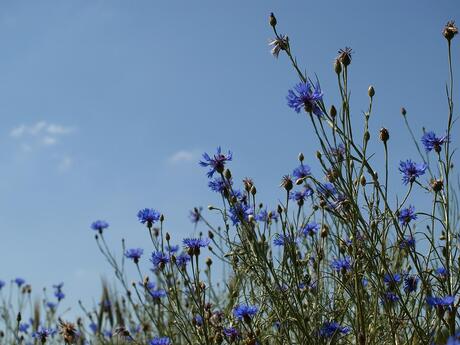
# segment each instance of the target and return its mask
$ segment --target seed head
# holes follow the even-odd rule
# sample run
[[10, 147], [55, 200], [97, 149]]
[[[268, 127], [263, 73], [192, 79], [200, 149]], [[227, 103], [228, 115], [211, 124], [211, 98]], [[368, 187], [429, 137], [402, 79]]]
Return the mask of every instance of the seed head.
[[337, 58], [337, 59], [342, 65], [346, 67], [351, 64], [352, 59], [351, 55], [352, 53], [352, 49], [349, 47], [345, 47], [344, 49], [340, 49], [338, 52], [339, 54]]
[[283, 176], [280, 186], [283, 187], [288, 193], [293, 187], [293, 182], [290, 176], [288, 175], [284, 175], [286, 176]]
[[448, 21], [445, 26], [442, 32], [443, 36], [450, 42], [454, 36], [458, 33], [458, 29], [455, 25], [455, 22], [453, 21]]

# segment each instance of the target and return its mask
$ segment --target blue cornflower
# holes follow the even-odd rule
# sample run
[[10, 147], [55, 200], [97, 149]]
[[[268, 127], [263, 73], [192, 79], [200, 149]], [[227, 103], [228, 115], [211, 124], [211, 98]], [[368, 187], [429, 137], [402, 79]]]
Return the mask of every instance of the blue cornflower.
[[333, 184], [328, 182], [326, 183], [320, 183], [317, 187], [317, 193], [327, 198], [337, 194], [337, 190]]
[[179, 249], [179, 245], [166, 245], [165, 249], [170, 253], [174, 253], [178, 252]]
[[400, 274], [396, 273], [385, 273], [383, 280], [386, 285], [387, 285], [389, 289], [393, 289], [397, 287], [401, 282], [402, 278]]
[[27, 323], [20, 323], [20, 324], [18, 328], [19, 332], [20, 332], [27, 334], [28, 332], [28, 328], [31, 326]]
[[1, 280], [0, 281], [0, 290], [5, 286], [5, 282]]
[[259, 211], [255, 217], [256, 220], [261, 222], [265, 222], [278, 221], [278, 215], [276, 211], [274, 211], [268, 212], [267, 209], [263, 209]]
[[249, 206], [245, 204], [239, 203], [232, 206], [229, 210], [229, 216], [233, 223], [233, 225], [235, 225], [239, 224], [242, 220], [247, 221], [249, 216], [253, 214], [253, 209]]
[[145, 208], [138, 211], [137, 216], [139, 220], [142, 224], [147, 224], [148, 228], [152, 227], [153, 224], [160, 219], [160, 215], [161, 216], [159, 212], [153, 209], [149, 208]]
[[298, 238], [296, 236], [279, 234], [275, 234], [274, 236], [273, 243], [274, 245], [279, 246], [283, 246], [288, 245], [295, 244], [298, 242]]
[[149, 344], [150, 345], [172, 345], [172, 342], [170, 338], [168, 337], [156, 337], [150, 341]]
[[447, 341], [446, 345], [460, 345], [460, 340], [456, 337], [453, 336], [449, 337], [448, 341]]
[[211, 180], [208, 182], [208, 187], [213, 191], [218, 193], [222, 193], [229, 187], [233, 184], [232, 180], [225, 180], [221, 177], [218, 177]]
[[109, 223], [103, 220], [95, 220], [91, 225], [91, 229], [100, 232], [98, 233], [102, 233], [103, 230], [109, 227]]
[[428, 296], [426, 299], [427, 304], [433, 307], [446, 307], [450, 306], [454, 303], [455, 299], [455, 297], [454, 296], [436, 297], [432, 296]]
[[400, 221], [401, 225], [407, 225], [409, 224], [411, 220], [415, 220], [417, 219], [417, 215], [415, 213], [415, 207], [410, 205], [409, 207], [401, 210], [398, 217], [399, 221]]
[[326, 338], [330, 338], [337, 334], [342, 334], [346, 335], [350, 332], [350, 328], [341, 326], [339, 323], [335, 322], [325, 322], [321, 328], [319, 334], [320, 332], [320, 336]]
[[50, 311], [54, 312], [56, 310], [57, 304], [49, 301], [49, 302], [46, 303], [46, 305], [50, 310]]
[[409, 159], [409, 160], [404, 161], [400, 161], [399, 168], [399, 170], [403, 175], [402, 179], [404, 184], [413, 183], [416, 179], [417, 178], [425, 174], [425, 172], [428, 166], [426, 163], [416, 163]]
[[92, 321], [89, 325], [89, 327], [94, 334], [96, 334], [98, 330], [98, 329], [97, 325], [93, 322]]
[[404, 279], [404, 291], [407, 293], [413, 292], [417, 290], [419, 279], [417, 276], [413, 275], [407, 275]]
[[150, 295], [153, 299], [158, 301], [160, 299], [166, 296], [167, 294], [167, 292], [165, 290], [161, 289], [150, 289], [152, 290], [148, 290], [148, 291]]
[[386, 304], [391, 305], [398, 301], [399, 301], [399, 297], [394, 293], [390, 291], [388, 291], [384, 293], [382, 297], [382, 304]]
[[346, 272], [351, 270], [352, 269], [351, 258], [348, 256], [342, 259], [338, 258], [332, 261], [331, 266], [332, 269], [338, 272], [346, 273]]
[[176, 264], [180, 269], [184, 269], [187, 265], [187, 264], [191, 259], [190, 255], [189, 255], [186, 253], [181, 253], [180, 255], [176, 257]]
[[203, 167], [211, 167], [207, 174], [209, 178], [213, 177], [214, 172], [223, 173], [225, 166], [226, 162], [232, 160], [232, 154], [229, 150], [227, 154], [223, 154], [220, 145], [217, 149], [217, 152], [212, 158], [206, 153], [203, 154], [203, 160], [198, 163]]
[[345, 147], [342, 142], [334, 148], [331, 148], [330, 152], [332, 156], [334, 156], [338, 162], [342, 162], [343, 161], [343, 157], [345, 153]]
[[318, 231], [320, 227], [321, 226], [317, 223], [315, 222], [311, 222], [307, 224], [299, 231], [305, 236], [314, 236]]
[[41, 326], [40, 327], [37, 331], [32, 334], [33, 338], [40, 340], [43, 343], [45, 343], [48, 337], [53, 334], [53, 333], [52, 329], [48, 329]]
[[238, 305], [234, 308], [233, 312], [234, 316], [239, 320], [243, 320], [247, 322], [251, 320], [257, 313], [258, 312], [258, 308], [257, 306], [243, 305]]
[[444, 267], [440, 267], [438, 268], [437, 268], [435, 272], [436, 272], [437, 275], [441, 278], [447, 278], [448, 276], [448, 272], [446, 268]]
[[152, 262], [155, 268], [157, 268], [162, 269], [170, 260], [170, 256], [165, 254], [165, 253], [158, 251], [152, 253], [150, 261]]
[[192, 322], [197, 326], [202, 326], [203, 324], [203, 320], [202, 316], [198, 315], [195, 315]]
[[203, 248], [208, 246], [210, 242], [210, 238], [203, 238], [205, 239], [199, 238], [188, 238], [183, 240], [183, 244], [189, 255], [199, 255], [200, 253], [200, 248]]
[[295, 180], [302, 179], [311, 175], [311, 169], [308, 165], [304, 165], [302, 162], [301, 165], [294, 169], [292, 175], [297, 179]]
[[410, 236], [402, 239], [399, 244], [399, 248], [404, 249], [416, 248], [415, 247], [416, 240], [411, 236]]
[[438, 154], [441, 150], [441, 146], [445, 143], [448, 142], [448, 136], [437, 137], [435, 133], [433, 131], [429, 131], [424, 134], [421, 139], [422, 143], [425, 148], [425, 149], [428, 153], [434, 149]]
[[60, 301], [65, 298], [65, 294], [62, 291], [62, 290], [64, 283], [58, 283], [60, 284], [53, 285], [54, 290], [54, 296], [58, 299], [56, 300]]
[[126, 258], [132, 259], [136, 265], [139, 261], [139, 260], [143, 254], [144, 250], [141, 248], [133, 248], [126, 250], [125, 254], [124, 254]]
[[303, 203], [305, 199], [313, 195], [313, 189], [309, 188], [311, 187], [306, 186], [300, 191], [290, 192], [289, 195], [289, 199], [293, 200], [299, 203]]
[[312, 84], [308, 82], [301, 82], [295, 86], [293, 90], [289, 90], [287, 98], [288, 106], [293, 109], [298, 113], [299, 113], [302, 108], [307, 112], [311, 112], [320, 117], [323, 113], [320, 108], [319, 105], [322, 100], [323, 93], [321, 91], [319, 83], [313, 88]]
[[240, 334], [238, 330], [234, 327], [230, 327], [228, 328], [224, 328], [223, 331], [224, 335], [232, 342], [240, 338]]
[[195, 207], [194, 209], [190, 211], [189, 217], [192, 223], [194, 224], [198, 224], [198, 223], [201, 219], [201, 212], [202, 208], [201, 207], [199, 208]]
[[18, 287], [21, 287], [24, 283], [25, 285], [25, 280], [22, 278], [18, 278], [20, 277], [14, 279], [14, 283], [16, 283]]
[[112, 331], [110, 330], [105, 330], [104, 332], [103, 330], [103, 334], [106, 338], [111, 339], [113, 336]]

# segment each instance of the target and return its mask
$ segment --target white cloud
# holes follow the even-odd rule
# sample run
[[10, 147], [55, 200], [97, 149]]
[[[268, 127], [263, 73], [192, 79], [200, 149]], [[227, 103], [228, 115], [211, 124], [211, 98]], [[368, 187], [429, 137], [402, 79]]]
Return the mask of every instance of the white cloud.
[[9, 134], [13, 139], [20, 141], [23, 151], [32, 151], [37, 148], [42, 147], [48, 147], [56, 145], [58, 142], [58, 138], [67, 135], [72, 132], [73, 132], [74, 128], [54, 123], [49, 123], [45, 121], [39, 121], [29, 125], [22, 124], [12, 129]]
[[46, 136], [42, 138], [42, 144], [46, 146], [51, 146], [57, 143], [57, 139], [53, 137], [47, 136]]
[[169, 161], [172, 163], [190, 162], [198, 159], [198, 152], [195, 150], [192, 151], [188, 150], [181, 150], [174, 153], [174, 154], [170, 156]]
[[46, 130], [49, 134], [62, 135], [70, 133], [73, 131], [73, 128], [69, 127], [67, 127], [55, 124], [49, 124], [46, 128]]
[[21, 137], [24, 133], [26, 131], [26, 127], [23, 125], [21, 125], [17, 127], [12, 129], [10, 132], [10, 136], [13, 137]]

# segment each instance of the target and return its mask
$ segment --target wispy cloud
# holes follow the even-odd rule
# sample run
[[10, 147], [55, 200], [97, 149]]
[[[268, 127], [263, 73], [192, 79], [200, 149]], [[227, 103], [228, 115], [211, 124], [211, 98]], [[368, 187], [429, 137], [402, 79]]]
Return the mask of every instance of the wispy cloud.
[[54, 123], [49, 123], [45, 121], [39, 121], [30, 125], [22, 124], [11, 129], [9, 133], [10, 137], [20, 142], [20, 146], [24, 152], [30, 152], [39, 147], [48, 147], [56, 145], [59, 141], [58, 138], [69, 134], [74, 131], [74, 127], [69, 127]]
[[58, 165], [58, 171], [62, 173], [63, 173], [69, 170], [73, 165], [73, 159], [69, 156], [65, 156], [61, 158]]
[[200, 153], [196, 150], [181, 150], [172, 154], [169, 158], [169, 162], [172, 163], [176, 164], [184, 162], [189, 162], [198, 160], [199, 154]]

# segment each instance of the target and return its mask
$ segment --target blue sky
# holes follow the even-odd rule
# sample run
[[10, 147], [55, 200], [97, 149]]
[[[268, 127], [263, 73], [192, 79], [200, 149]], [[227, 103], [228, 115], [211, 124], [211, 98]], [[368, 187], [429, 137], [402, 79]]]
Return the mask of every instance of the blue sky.
[[[405, 106], [417, 132], [421, 133], [422, 125], [441, 133], [447, 112], [444, 87], [447, 78], [446, 43], [440, 31], [448, 19], [460, 19], [459, 1], [250, 1], [142, 1], [61, 0], [57, 1], [2, 1], [0, 5], [0, 137], [0, 278], [7, 281], [20, 275], [39, 289], [64, 280], [69, 306], [80, 298], [89, 303], [99, 294], [100, 275], [110, 276], [110, 270], [97, 250], [89, 225], [94, 219], [103, 218], [111, 223], [108, 240], [115, 247], [124, 236], [129, 246], [143, 246], [148, 252], [148, 235], [136, 219], [137, 209], [153, 206], [166, 214], [166, 228], [177, 242], [184, 236], [193, 235], [195, 230], [188, 220], [188, 212], [193, 206], [217, 203], [219, 199], [207, 189], [205, 171], [196, 164], [202, 151], [213, 151], [219, 145], [234, 152], [232, 167], [235, 177], [253, 176], [262, 200], [273, 207], [282, 194], [278, 187], [280, 177], [295, 168], [297, 153], [303, 151], [314, 171], [320, 172], [313, 155], [317, 147], [307, 120], [286, 107], [285, 95], [298, 80], [284, 55], [277, 60], [269, 54], [268, 39], [273, 36], [266, 20], [271, 10], [278, 16], [279, 32], [288, 34], [299, 61], [311, 76], [317, 75], [321, 81], [327, 104], [337, 103], [338, 95], [332, 63], [338, 49], [351, 45], [354, 51], [351, 75], [353, 115], [358, 126], [367, 107], [367, 88], [372, 83], [377, 90], [370, 130], [374, 140], [381, 126], [389, 128], [394, 184], [400, 189], [397, 162], [415, 155], [399, 112], [400, 106]], [[454, 60], [458, 61], [460, 41], [458, 36], [453, 45]], [[377, 152], [382, 148], [377, 141], [372, 148]]]

